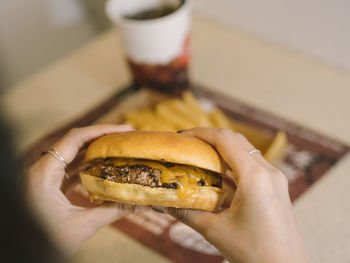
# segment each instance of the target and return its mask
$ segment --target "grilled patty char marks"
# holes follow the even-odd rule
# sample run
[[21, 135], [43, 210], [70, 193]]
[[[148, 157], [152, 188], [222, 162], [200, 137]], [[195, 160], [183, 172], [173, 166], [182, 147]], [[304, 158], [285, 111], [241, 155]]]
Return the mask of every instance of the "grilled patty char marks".
[[[160, 187], [173, 189], [177, 189], [177, 183], [171, 183], [169, 184], [161, 182], [161, 177], [162, 171], [159, 169], [153, 168], [143, 164], [128, 165], [118, 166], [114, 166], [112, 161], [108, 160], [101, 160], [101, 159], [94, 162], [94, 164], [86, 169], [89, 173], [95, 176], [100, 177], [106, 180], [119, 183], [125, 183], [138, 184], [143, 186], [156, 187]], [[214, 187], [221, 187], [221, 176], [220, 179], [220, 183], [211, 185]], [[198, 182], [199, 187], [204, 185], [204, 179]], [[168, 166], [173, 166], [173, 164], [169, 164]]]
[[[123, 166], [103, 165], [100, 170], [100, 177], [107, 180], [119, 183], [130, 183], [137, 184], [145, 186], [158, 187], [162, 187], [161, 176], [161, 172], [159, 169], [155, 169], [145, 165], [137, 164], [136, 165], [126, 166], [128, 165]], [[176, 183], [175, 186], [176, 188]]]

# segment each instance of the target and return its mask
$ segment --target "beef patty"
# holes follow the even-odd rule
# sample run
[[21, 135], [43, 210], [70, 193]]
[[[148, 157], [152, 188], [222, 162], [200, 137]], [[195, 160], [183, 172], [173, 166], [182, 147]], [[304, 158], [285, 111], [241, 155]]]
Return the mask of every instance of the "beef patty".
[[105, 165], [101, 164], [97, 166], [97, 171], [92, 171], [92, 169], [96, 169], [96, 167], [91, 167], [87, 169], [91, 173], [106, 180], [119, 183], [125, 183], [138, 184], [144, 186], [169, 188], [176, 189], [177, 185], [176, 183], [166, 184], [161, 182], [161, 170], [149, 167], [149, 166], [141, 164], [137, 164], [129, 166], [127, 165], [121, 166]]
[[[166, 188], [177, 189], [177, 183], [162, 183], [161, 178], [162, 172], [160, 169], [154, 168], [144, 164], [122, 165], [118, 166], [114, 165], [112, 159], [97, 159], [92, 165], [85, 169], [88, 173], [95, 176], [100, 177], [106, 180], [119, 183], [123, 183], [138, 184], [143, 186], [156, 187], [162, 187]], [[222, 184], [221, 177], [217, 177], [219, 178], [218, 184], [213, 184], [210, 186], [217, 187], [221, 187]], [[161, 164], [167, 167], [171, 167], [175, 164], [167, 163], [163, 163]], [[204, 186], [206, 181], [200, 180], [198, 183], [199, 186]]]

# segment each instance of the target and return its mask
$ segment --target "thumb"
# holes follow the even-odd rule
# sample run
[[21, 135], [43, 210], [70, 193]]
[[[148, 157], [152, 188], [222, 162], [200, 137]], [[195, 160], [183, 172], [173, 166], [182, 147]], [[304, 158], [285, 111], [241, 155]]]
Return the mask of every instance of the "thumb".
[[168, 208], [167, 211], [168, 213], [180, 221], [184, 223], [197, 231], [202, 234], [204, 234], [204, 232], [208, 227], [211, 221], [215, 220], [216, 214], [211, 212], [195, 210], [178, 208]]

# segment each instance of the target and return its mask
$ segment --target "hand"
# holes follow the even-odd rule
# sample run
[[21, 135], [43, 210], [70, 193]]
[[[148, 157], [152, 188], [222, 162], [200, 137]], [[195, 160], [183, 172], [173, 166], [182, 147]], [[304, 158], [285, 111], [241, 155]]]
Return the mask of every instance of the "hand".
[[[81, 247], [84, 242], [101, 228], [128, 213], [142, 208], [135, 206], [112, 203], [105, 203], [99, 206], [92, 208], [85, 208], [72, 205], [61, 190], [61, 186], [64, 179], [65, 171], [63, 164], [61, 163], [50, 154], [46, 154], [33, 165], [28, 171], [26, 179], [25, 189], [28, 203], [31, 210], [47, 232], [53, 241], [63, 253], [67, 256], [71, 255]], [[132, 129], [129, 125], [97, 125], [93, 126], [73, 129], [69, 132], [59, 141], [54, 146], [67, 163], [71, 163], [75, 158], [81, 147], [89, 141], [106, 134], [111, 133], [128, 131]]]
[[282, 172], [271, 165], [258, 153], [248, 154], [254, 148], [243, 135], [225, 129], [207, 128], [194, 128], [183, 132], [184, 135], [200, 138], [215, 147], [232, 171], [231, 176], [237, 188], [228, 209], [215, 213], [182, 209], [168, 209], [169, 213], [173, 215], [202, 234], [205, 238], [221, 251], [224, 256], [231, 262], [308, 262], [308, 257], [304, 242], [297, 225], [288, 191], [288, 181]]

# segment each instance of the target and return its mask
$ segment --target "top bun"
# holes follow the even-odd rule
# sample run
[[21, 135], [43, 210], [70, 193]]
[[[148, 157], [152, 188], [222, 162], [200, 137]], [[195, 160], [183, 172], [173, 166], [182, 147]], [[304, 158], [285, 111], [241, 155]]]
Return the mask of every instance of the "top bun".
[[172, 132], [140, 131], [133, 131], [108, 135], [100, 138], [90, 144], [85, 156], [85, 160], [88, 161], [99, 158], [127, 158], [146, 159], [158, 161], [189, 165], [220, 173], [224, 173], [224, 165], [221, 158], [212, 146], [198, 138], [186, 136]]

